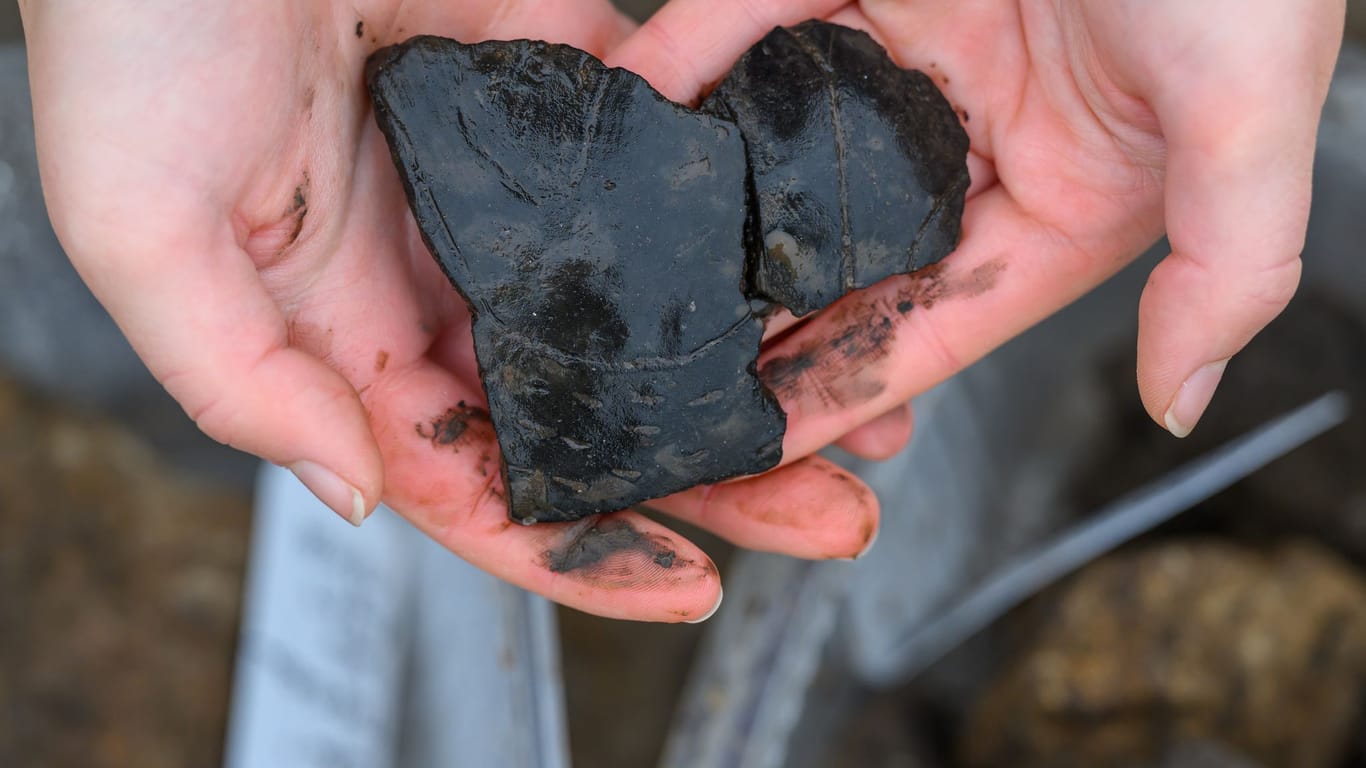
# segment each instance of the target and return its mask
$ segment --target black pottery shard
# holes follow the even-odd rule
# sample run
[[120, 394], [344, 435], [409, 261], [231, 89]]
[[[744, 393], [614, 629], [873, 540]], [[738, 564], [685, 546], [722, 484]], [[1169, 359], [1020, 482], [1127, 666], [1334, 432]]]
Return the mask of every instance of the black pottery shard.
[[697, 485], [772, 468], [780, 458], [785, 415], [754, 373], [762, 329], [742, 292], [745, 197], [743, 142], [734, 125], [671, 103], [629, 71], [607, 68], [590, 54], [565, 46], [532, 41], [468, 44], [422, 36], [372, 56], [367, 73], [379, 125], [388, 139], [422, 235], [452, 282], [471, 306], [476, 353], [502, 455], [511, 516], [521, 522], [570, 520], [625, 507]]
[[951, 106], [926, 74], [898, 67], [866, 32], [812, 20], [791, 28], [777, 28], [746, 52], [702, 108], [737, 122], [745, 138], [752, 187], [748, 274], [752, 294], [781, 304], [800, 316], [825, 307], [847, 293], [896, 274], [908, 273], [939, 261], [957, 247], [968, 177], [966, 162], [968, 139]]

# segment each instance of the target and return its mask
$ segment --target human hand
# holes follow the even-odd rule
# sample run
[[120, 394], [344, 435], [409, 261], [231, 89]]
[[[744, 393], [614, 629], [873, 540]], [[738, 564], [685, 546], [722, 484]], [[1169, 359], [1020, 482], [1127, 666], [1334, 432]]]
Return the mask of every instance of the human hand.
[[1210, 400], [1224, 364], [1287, 304], [1297, 285], [1309, 204], [1311, 167], [1317, 124], [1342, 36], [1345, 3], [1310, 0], [1206, 3], [1081, 0], [1048, 3], [1025, 0], [797, 0], [792, 2], [673, 0], [611, 55], [608, 62], [636, 70], [676, 101], [695, 101], [771, 28], [817, 17], [869, 31], [901, 65], [929, 73], [958, 111], [971, 140], [971, 180], [960, 248], [941, 265], [909, 278], [894, 278], [848, 297], [798, 325], [789, 318], [762, 358], [762, 370], [789, 416], [784, 460], [800, 459], [839, 437], [893, 447], [909, 425], [901, 405], [1089, 290], [1132, 260], [1166, 229], [1173, 251], [1153, 272], [1139, 307], [1138, 385], [1150, 416], [1180, 437], [1191, 431]]
[[[75, 266], [161, 382], [208, 435], [293, 470], [329, 506], [356, 523], [382, 498], [414, 525], [478, 567], [570, 606], [609, 616], [668, 621], [699, 619], [720, 601], [720, 577], [704, 552], [660, 524], [630, 511], [572, 525], [517, 526], [508, 521], [492, 432], [473, 356], [468, 313], [419, 238], [362, 81], [364, 60], [377, 48], [422, 32], [469, 40], [526, 37], [565, 42], [601, 55], [631, 30], [605, 0], [552, 0], [548, 2], [280, 2], [269, 0], [187, 4], [178, 0], [123, 4], [20, 0], [28, 46], [41, 172], [54, 227]], [[729, 484], [701, 504], [673, 511], [740, 544], [811, 557], [851, 556], [862, 550], [877, 525], [877, 503], [857, 479], [813, 457], [766, 476]]]

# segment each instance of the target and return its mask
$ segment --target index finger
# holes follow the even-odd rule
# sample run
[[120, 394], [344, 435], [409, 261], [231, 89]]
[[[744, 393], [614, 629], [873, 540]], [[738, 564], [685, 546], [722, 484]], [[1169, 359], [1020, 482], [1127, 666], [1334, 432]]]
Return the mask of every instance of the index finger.
[[909, 276], [896, 276], [845, 297], [766, 349], [760, 359], [760, 376], [774, 392], [789, 419], [783, 454], [786, 463], [817, 451], [846, 432], [939, 383], [1075, 299], [1116, 272], [1146, 243], [1147, 233], [1138, 229], [1083, 239], [1068, 238], [1034, 219], [999, 185], [970, 200], [964, 213], [962, 242], [954, 255], [936, 266]]

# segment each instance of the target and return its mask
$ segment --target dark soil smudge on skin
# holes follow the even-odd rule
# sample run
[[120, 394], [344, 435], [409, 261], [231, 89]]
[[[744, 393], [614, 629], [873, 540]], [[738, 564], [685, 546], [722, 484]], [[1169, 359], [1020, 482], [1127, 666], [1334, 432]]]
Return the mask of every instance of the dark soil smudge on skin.
[[[761, 378], [775, 393], [788, 400], [798, 397], [802, 377], [815, 370], [807, 385], [815, 390], [822, 403], [842, 407], [872, 399], [885, 391], [886, 383], [872, 370], [873, 366], [888, 356], [895, 337], [896, 325], [886, 305], [862, 303], [841, 310], [837, 304], [834, 324], [844, 328], [831, 339], [803, 346], [795, 354], [773, 358], [760, 369]], [[1007, 265], [1004, 258], [997, 258], [975, 267], [962, 277], [948, 276], [945, 262], [929, 266], [910, 276], [890, 302], [897, 312], [904, 316], [917, 306], [927, 309], [944, 300], [978, 297], [994, 289]]]
[[678, 557], [669, 540], [663, 536], [643, 533], [624, 520], [594, 520], [572, 526], [573, 532], [560, 547], [546, 550], [542, 556], [543, 565], [552, 572], [559, 574], [574, 572], [590, 575], [607, 567], [608, 561], [623, 553], [637, 553], [645, 556], [662, 569], [679, 568], [692, 563]]
[[883, 316], [878, 320], [870, 322], [857, 322], [849, 326], [840, 334], [827, 343], [827, 348], [845, 360], [852, 361], [868, 361], [880, 359], [888, 354], [887, 348], [894, 334], [894, 327], [890, 318]]
[[490, 416], [486, 409], [468, 405], [461, 400], [456, 407], [449, 409], [439, 416], [426, 423], [419, 422], [415, 426], [416, 433], [435, 447], [455, 446], [456, 451], [461, 443], [476, 437], [491, 441], [493, 432]]
[[295, 221], [290, 233], [278, 253], [282, 253], [293, 245], [298, 239], [302, 231], [308, 210], [308, 198], [310, 182], [309, 174], [306, 170], [303, 174], [303, 181], [295, 188], [293, 198], [289, 207], [286, 212], [286, 217], [294, 217]]
[[924, 268], [910, 276], [907, 285], [896, 294], [896, 307], [898, 312], [904, 315], [917, 306], [928, 309], [941, 301], [958, 298], [976, 298], [995, 288], [1001, 274], [1005, 272], [1007, 264], [1004, 258], [996, 258], [974, 268], [962, 279], [951, 279], [945, 273], [948, 266], [944, 262]]
[[840, 407], [877, 397], [885, 388], [885, 383], [874, 376], [864, 374], [868, 367], [888, 356], [895, 333], [895, 323], [885, 315], [870, 322], [863, 315], [876, 315], [877, 310], [869, 305], [845, 314], [850, 318], [848, 324], [843, 331], [831, 339], [802, 347], [795, 355], [772, 358], [760, 371], [761, 378], [769, 388], [785, 399], [797, 397], [803, 375], [814, 370], [816, 375], [808, 380], [808, 385], [814, 388], [823, 403]]
[[802, 375], [816, 367], [818, 362], [813, 353], [804, 350], [794, 355], [775, 357], [766, 363], [760, 370], [760, 376], [765, 385], [775, 392], [785, 391], [795, 386]]
[[955, 284], [954, 296], [966, 298], [973, 298], [983, 295], [996, 287], [999, 277], [1005, 270], [1007, 265], [1005, 259], [997, 258], [976, 267], [971, 271], [966, 279]]

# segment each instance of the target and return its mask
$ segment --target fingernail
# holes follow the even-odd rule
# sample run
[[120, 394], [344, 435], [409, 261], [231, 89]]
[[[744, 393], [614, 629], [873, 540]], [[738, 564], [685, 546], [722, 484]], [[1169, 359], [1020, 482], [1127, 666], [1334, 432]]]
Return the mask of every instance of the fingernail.
[[1179, 389], [1164, 417], [1165, 427], [1176, 437], [1183, 438], [1189, 435], [1207, 408], [1220, 381], [1228, 362], [1228, 358], [1207, 364], [1200, 368], [1187, 379]]
[[288, 467], [296, 477], [320, 500], [345, 520], [358, 527], [362, 524], [366, 515], [366, 505], [362, 494], [331, 471], [315, 463], [308, 461], [300, 461]]
[[860, 551], [854, 555], [849, 557], [831, 557], [832, 560], [851, 562], [856, 561], [862, 558], [870, 552], [877, 540], [880, 533], [880, 527], [874, 528], [869, 538], [868, 538]]
[[862, 558], [870, 552], [880, 535], [880, 526], [875, 529], [863, 549], [852, 559], [857, 560]]
[[704, 622], [711, 618], [719, 609], [723, 600], [724, 594], [723, 589], [719, 589], [718, 599], [709, 611], [704, 615], [694, 620], [684, 621], [688, 624], [699, 624]]

